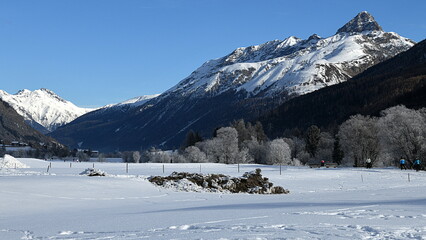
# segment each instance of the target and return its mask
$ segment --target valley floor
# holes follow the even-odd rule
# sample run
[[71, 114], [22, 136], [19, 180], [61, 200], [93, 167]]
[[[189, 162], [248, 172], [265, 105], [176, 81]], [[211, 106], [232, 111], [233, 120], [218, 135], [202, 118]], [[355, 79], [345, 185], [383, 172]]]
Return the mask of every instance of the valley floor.
[[[207, 239], [426, 239], [426, 173], [393, 169], [356, 169], [352, 168], [314, 169], [303, 167], [285, 167], [280, 176], [278, 166], [240, 165], [240, 174], [236, 165], [209, 164], [165, 164], [163, 174], [163, 164], [129, 164], [128, 174], [124, 163], [95, 163], [95, 167], [107, 172], [107, 177], [89, 177], [78, 174], [94, 163], [73, 163], [53, 161], [50, 171], [46, 172], [49, 162], [32, 159], [18, 159], [31, 168], [0, 169], [0, 239]], [[145, 179], [151, 175], [168, 175], [174, 171], [200, 172], [200, 165], [202, 173], [222, 173], [234, 176], [241, 176], [243, 172], [261, 168], [262, 174], [275, 184], [290, 190], [290, 195], [262, 195], [179, 192], [155, 186]]]

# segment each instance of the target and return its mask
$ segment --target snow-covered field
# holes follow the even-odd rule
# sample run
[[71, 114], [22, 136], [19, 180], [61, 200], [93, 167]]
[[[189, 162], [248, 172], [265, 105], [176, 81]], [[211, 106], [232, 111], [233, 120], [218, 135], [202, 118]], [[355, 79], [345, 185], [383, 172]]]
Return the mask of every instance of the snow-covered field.
[[[239, 174], [237, 165], [207, 164], [165, 164], [163, 173], [163, 164], [129, 164], [129, 174], [124, 163], [95, 163], [95, 167], [104, 171], [109, 175], [105, 177], [90, 177], [78, 175], [94, 163], [74, 163], [53, 161], [47, 174], [47, 168], [50, 162], [32, 159], [17, 159], [30, 168], [3, 168], [0, 172], [0, 239], [209, 239], [426, 239], [426, 173], [393, 169], [357, 169], [349, 168], [327, 169], [313, 169], [302, 167], [285, 167], [280, 175], [278, 166], [241, 165]], [[201, 173], [221, 173], [237, 176], [260, 167], [263, 175], [269, 178], [271, 182], [290, 190], [290, 195], [261, 195], [179, 192], [154, 186], [145, 179], [151, 175], [168, 175], [173, 171], [199, 172], [201, 167]]]

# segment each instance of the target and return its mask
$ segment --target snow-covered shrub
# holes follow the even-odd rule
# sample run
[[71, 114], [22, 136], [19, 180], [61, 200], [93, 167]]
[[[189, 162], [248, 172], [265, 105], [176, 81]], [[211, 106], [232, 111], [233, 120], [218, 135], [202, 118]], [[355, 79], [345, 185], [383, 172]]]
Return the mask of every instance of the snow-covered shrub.
[[95, 176], [106, 176], [106, 173], [105, 172], [98, 169], [91, 168], [87, 168], [87, 169], [80, 173], [80, 175]]

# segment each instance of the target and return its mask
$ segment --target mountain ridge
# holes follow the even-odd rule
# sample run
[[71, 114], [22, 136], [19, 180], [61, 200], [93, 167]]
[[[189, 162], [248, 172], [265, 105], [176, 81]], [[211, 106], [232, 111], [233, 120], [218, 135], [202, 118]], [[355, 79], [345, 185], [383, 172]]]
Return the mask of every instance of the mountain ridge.
[[[292, 98], [312, 92], [324, 87], [343, 82], [372, 66], [412, 47], [414, 42], [395, 33], [378, 30], [365, 13], [360, 13], [361, 25], [364, 23], [373, 30], [358, 32], [341, 32], [326, 38], [322, 38], [315, 34], [304, 40], [292, 36], [282, 40], [275, 40], [254, 46], [239, 48], [224, 57], [208, 61], [174, 86], [159, 96], [138, 107], [119, 115], [87, 114], [52, 133], [54, 137], [69, 145], [75, 145], [76, 141], [88, 147], [110, 150], [123, 149], [139, 149], [154, 146], [165, 148], [171, 148], [179, 146], [187, 131], [191, 129], [198, 131], [205, 136], [209, 136], [215, 128], [240, 118], [253, 119], [262, 113]], [[359, 23], [356, 17], [343, 26], [354, 22]]]
[[76, 118], [84, 114], [94, 110], [95, 109], [83, 108], [77, 107], [72, 103], [62, 98], [52, 91], [46, 88], [43, 88], [32, 91], [25, 89], [21, 90], [14, 94], [10, 94], [0, 89], [0, 99], [6, 102], [14, 108], [27, 122], [31, 126], [43, 133], [46, 133], [54, 130], [58, 127], [70, 122]]

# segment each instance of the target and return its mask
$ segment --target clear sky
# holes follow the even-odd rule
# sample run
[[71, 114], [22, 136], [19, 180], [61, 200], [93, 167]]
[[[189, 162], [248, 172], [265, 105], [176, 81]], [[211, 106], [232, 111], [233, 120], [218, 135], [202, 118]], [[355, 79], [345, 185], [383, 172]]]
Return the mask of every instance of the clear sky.
[[0, 88], [12, 94], [21, 89], [30, 89], [49, 88], [62, 97], [82, 107], [97, 107], [126, 100], [137, 96], [160, 93], [172, 87], [208, 60], [221, 57], [232, 52], [235, 48], [261, 44], [267, 41], [294, 36], [305, 39], [314, 33], [324, 37], [332, 36], [337, 29], [355, 16], [358, 12], [366, 10], [372, 14], [385, 31], [396, 32], [405, 37], [418, 41], [426, 39], [426, 0], [359, 0], [355, 1], [337, 0], [306, 0], [300, 1], [268, 0], [78, 0], [0, 0]]

